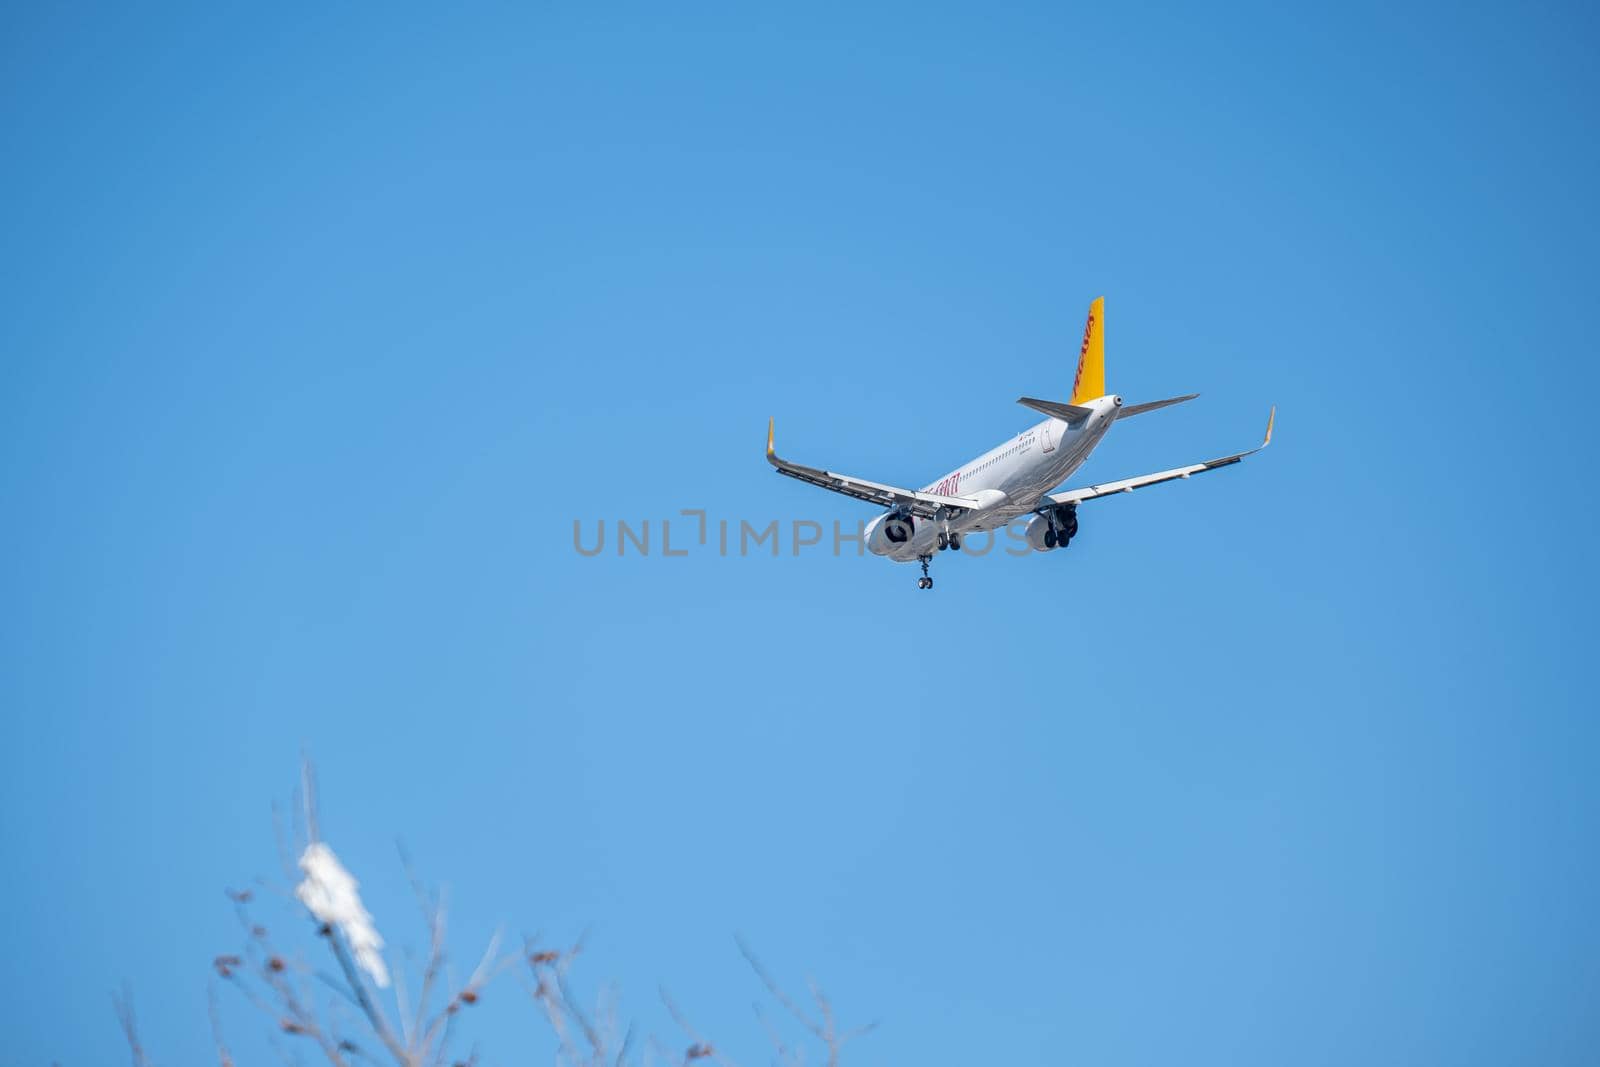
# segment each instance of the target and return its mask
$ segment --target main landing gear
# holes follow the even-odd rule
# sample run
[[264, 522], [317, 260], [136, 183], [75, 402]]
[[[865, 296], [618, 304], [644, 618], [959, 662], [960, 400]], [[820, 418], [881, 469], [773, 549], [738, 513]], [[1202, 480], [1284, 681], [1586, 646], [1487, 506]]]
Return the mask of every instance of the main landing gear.
[[1078, 522], [1075, 502], [1050, 512], [1050, 522], [1043, 538], [1046, 549], [1066, 547], [1078, 531]]
[[[940, 528], [936, 538], [936, 547], [938, 551], [953, 550], [959, 551], [961, 547], [960, 533]], [[918, 581], [918, 589], [931, 589], [934, 582], [928, 572], [932, 554], [925, 554], [918, 557], [922, 570], [922, 576]], [[941, 511], [937, 520], [945, 527], [948, 523], [948, 516]]]

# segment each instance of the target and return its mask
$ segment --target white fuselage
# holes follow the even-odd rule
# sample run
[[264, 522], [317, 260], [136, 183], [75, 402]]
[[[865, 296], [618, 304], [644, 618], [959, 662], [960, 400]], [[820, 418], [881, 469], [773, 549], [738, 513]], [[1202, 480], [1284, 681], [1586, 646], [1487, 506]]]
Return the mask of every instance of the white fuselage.
[[891, 510], [873, 520], [866, 528], [866, 542], [871, 552], [897, 561], [910, 562], [936, 551], [939, 534], [960, 534], [973, 530], [999, 530], [1016, 517], [1038, 510], [1041, 498], [1077, 471], [1115, 422], [1122, 398], [1108, 395], [1081, 406], [1092, 408], [1092, 414], [1070, 423], [1050, 417], [925, 487], [922, 492], [977, 500], [980, 506], [947, 517], [911, 520], [910, 536], [902, 540], [886, 536], [884, 525], [897, 514]]

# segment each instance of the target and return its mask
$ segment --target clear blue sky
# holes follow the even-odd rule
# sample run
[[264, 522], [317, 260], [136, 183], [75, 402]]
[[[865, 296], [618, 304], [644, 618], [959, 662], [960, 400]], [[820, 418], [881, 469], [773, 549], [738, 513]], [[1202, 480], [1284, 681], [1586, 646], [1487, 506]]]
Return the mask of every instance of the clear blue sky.
[[[1586, 668], [1593, 649], [1597, 21], [1583, 6], [1260, 5], [1186, 11], [1161, 7], [665, 9], [278, 10], [13, 6], [0, 29], [0, 354], [4, 907], [8, 1062], [109, 1063], [123, 1056], [107, 994], [127, 979], [162, 1063], [205, 1060], [208, 960], [237, 941], [222, 889], [276, 869], [269, 803], [288, 798], [302, 747], [320, 761], [326, 835], [355, 872], [391, 944], [421, 942], [392, 842], [451, 890], [463, 956], [498, 922], [565, 935], [594, 923], [587, 977], [614, 977], [645, 1028], [671, 1033], [653, 997], [659, 979], [747, 1064], [766, 1057], [735, 930], [789, 980], [815, 972], [850, 1019], [882, 1018], [855, 1063], [1356, 1064], [1593, 1063], [1600, 998], [1600, 737]], [[1081, 535], [1064, 554], [938, 559], [934, 593], [918, 593], [913, 569], [870, 558], [577, 557], [571, 523], [677, 515], [856, 521], [871, 509], [772, 475], [760, 453], [769, 414], [789, 455], [899, 484], [928, 480], [1032, 421], [1015, 396], [1065, 396], [1087, 302], [1107, 295], [1109, 385], [1133, 402], [1200, 390], [1201, 401], [1119, 426], [1082, 477], [1116, 477], [1250, 446], [1278, 403], [1275, 447], [1234, 470], [1084, 507]], [[492, 1063], [548, 1047], [520, 989], [509, 981], [473, 1017]], [[263, 1024], [225, 1000], [232, 1043], [263, 1063]]]

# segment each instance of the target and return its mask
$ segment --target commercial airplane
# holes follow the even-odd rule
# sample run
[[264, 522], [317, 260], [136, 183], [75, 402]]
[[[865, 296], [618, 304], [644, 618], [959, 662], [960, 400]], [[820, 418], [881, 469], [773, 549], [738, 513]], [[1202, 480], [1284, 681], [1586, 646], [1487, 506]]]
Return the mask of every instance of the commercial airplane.
[[774, 451], [774, 421], [769, 421], [767, 459], [781, 474], [888, 508], [865, 528], [866, 546], [875, 554], [900, 562], [920, 562], [919, 589], [932, 589], [929, 565], [935, 551], [959, 550], [964, 532], [1002, 529], [1014, 519], [1031, 512], [1025, 528], [1026, 542], [1038, 552], [1066, 547], [1078, 530], [1077, 508], [1080, 503], [1232, 465], [1270, 445], [1276, 407], [1270, 412], [1264, 439], [1258, 447], [1202, 463], [1057, 493], [1050, 493], [1082, 465], [1116, 421], [1194, 399], [1198, 393], [1124, 407], [1121, 396], [1106, 394], [1104, 372], [1104, 297], [1092, 301], [1083, 337], [1069, 403], [1022, 397], [1017, 402], [1047, 416], [1045, 420], [919, 490], [906, 489], [784, 461]]

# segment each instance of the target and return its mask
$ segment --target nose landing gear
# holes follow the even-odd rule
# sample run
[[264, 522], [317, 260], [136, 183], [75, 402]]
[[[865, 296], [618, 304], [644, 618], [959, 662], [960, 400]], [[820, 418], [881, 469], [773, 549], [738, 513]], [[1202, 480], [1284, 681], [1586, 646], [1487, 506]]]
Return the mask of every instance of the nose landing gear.
[[923, 555], [918, 557], [921, 565], [922, 575], [918, 581], [918, 589], [931, 589], [933, 586], [933, 580], [929, 574], [929, 564], [932, 557], [928, 555]]

